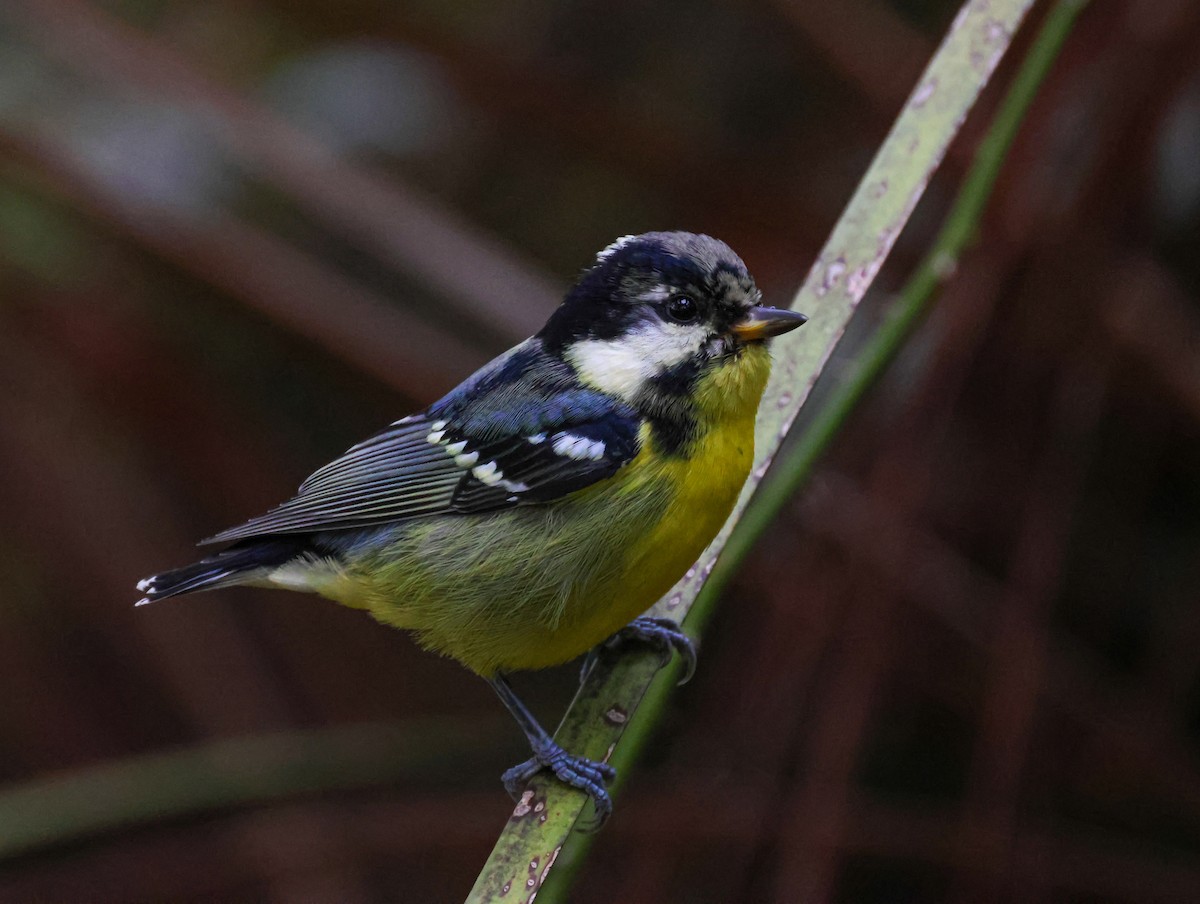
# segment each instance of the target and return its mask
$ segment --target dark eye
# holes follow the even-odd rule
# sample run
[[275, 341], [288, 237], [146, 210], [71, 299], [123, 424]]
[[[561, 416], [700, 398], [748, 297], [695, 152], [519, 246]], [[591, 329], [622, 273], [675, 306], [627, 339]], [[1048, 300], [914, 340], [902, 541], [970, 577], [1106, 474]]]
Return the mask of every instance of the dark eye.
[[689, 296], [675, 296], [668, 301], [666, 307], [666, 313], [674, 321], [684, 324], [695, 322], [699, 316], [699, 305]]

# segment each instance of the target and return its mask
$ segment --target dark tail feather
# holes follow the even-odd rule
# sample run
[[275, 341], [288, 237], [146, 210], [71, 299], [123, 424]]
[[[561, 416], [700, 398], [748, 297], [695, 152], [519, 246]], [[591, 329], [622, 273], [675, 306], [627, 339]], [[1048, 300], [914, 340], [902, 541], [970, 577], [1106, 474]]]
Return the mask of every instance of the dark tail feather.
[[136, 605], [144, 605], [162, 599], [185, 593], [216, 588], [243, 582], [250, 572], [277, 567], [303, 553], [305, 549], [304, 540], [298, 538], [251, 542], [221, 551], [194, 564], [148, 577], [138, 582], [137, 588], [146, 595]]

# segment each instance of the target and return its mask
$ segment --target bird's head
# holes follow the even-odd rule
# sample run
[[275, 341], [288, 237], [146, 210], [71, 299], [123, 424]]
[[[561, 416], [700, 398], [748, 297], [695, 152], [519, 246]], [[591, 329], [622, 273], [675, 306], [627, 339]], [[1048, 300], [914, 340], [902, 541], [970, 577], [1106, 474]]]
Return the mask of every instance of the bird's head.
[[549, 352], [570, 363], [583, 381], [643, 411], [689, 409], [696, 418], [717, 419], [731, 415], [754, 414], [770, 368], [766, 340], [803, 324], [806, 318], [795, 312], [759, 306], [761, 295], [742, 260], [728, 245], [711, 237], [683, 232], [657, 232], [623, 237], [599, 253], [594, 264], [585, 271], [538, 335]]

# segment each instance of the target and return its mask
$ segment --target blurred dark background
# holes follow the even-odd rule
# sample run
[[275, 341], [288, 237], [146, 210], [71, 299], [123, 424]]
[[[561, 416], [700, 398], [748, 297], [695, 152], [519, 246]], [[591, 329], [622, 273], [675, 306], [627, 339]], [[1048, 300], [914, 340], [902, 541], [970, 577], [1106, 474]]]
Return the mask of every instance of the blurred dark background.
[[[497, 775], [523, 755], [521, 740], [485, 684], [360, 614], [306, 596], [236, 589], [133, 610], [138, 577], [191, 559], [194, 541], [280, 502], [310, 470], [385, 423], [434, 399], [486, 359], [536, 329], [579, 268], [616, 236], [659, 227], [711, 232], [737, 248], [772, 302], [787, 303], [957, 6], [955, 0], [526, 3], [269, 0], [7, 0], [0, 8], [0, 773], [0, 899], [7, 901], [454, 901], [463, 898], [510, 810]], [[578, 879], [576, 902], [1123, 902], [1200, 900], [1200, 11], [1190, 0], [1096, 0], [1081, 18], [1024, 127], [978, 235], [930, 317], [744, 570], [705, 637], [700, 673], [682, 692]], [[859, 314], [861, 336], [922, 255], [1044, 7], [1039, 5]], [[250, 789], [205, 807], [158, 812], [153, 757], [247, 738], [281, 743], [276, 759], [233, 756]], [[141, 809], [118, 826], [67, 826], [41, 844], [5, 847], [19, 815], [53, 817], [44, 795], [61, 789], [102, 816]], [[552, 724], [576, 683], [572, 667], [517, 682]], [[319, 750], [333, 750], [329, 775], [280, 798], [256, 789]], [[364, 756], [360, 732], [415, 751], [409, 763]], [[854, 334], [826, 372], [834, 380], [853, 356]], [[188, 789], [212, 779], [184, 764], [175, 777]]]

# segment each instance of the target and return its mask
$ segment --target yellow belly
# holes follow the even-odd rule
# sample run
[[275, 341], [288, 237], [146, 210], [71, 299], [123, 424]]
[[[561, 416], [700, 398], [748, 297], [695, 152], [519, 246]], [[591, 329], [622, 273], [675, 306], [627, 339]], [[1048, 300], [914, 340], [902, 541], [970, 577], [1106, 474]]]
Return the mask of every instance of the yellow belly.
[[312, 589], [345, 604], [366, 609], [383, 622], [414, 631], [423, 646], [452, 657], [479, 674], [542, 668], [566, 662], [596, 645], [654, 604], [691, 566], [725, 521], [752, 463], [753, 424], [749, 421], [710, 432], [687, 459], [657, 457], [644, 452], [613, 479], [553, 504], [515, 508], [482, 516], [440, 516], [400, 526]]
[[749, 472], [753, 457], [753, 421], [710, 432], [688, 460], [668, 458], [629, 476], [633, 493], [639, 481], [660, 481], [670, 487], [670, 499], [660, 520], [641, 533], [626, 554], [623, 579], [619, 586], [611, 589], [611, 599], [606, 606], [582, 607], [586, 612], [572, 631], [569, 645], [577, 650], [565, 658], [569, 659], [595, 645], [650, 608], [671, 588], [696, 561], [726, 521]]

